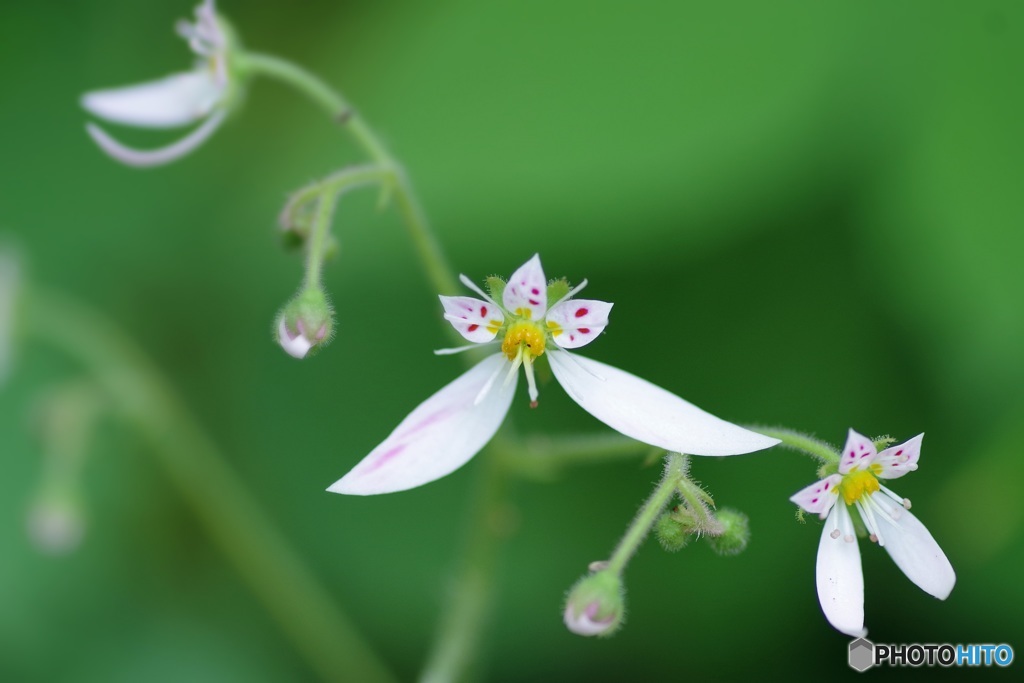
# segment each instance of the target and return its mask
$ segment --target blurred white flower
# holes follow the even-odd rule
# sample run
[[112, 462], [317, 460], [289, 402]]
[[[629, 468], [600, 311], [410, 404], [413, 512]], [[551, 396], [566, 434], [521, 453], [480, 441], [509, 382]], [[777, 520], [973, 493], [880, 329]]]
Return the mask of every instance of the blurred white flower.
[[0, 249], [0, 387], [4, 383], [10, 373], [12, 362], [15, 332], [15, 316], [20, 285], [20, 271], [19, 262], [13, 254]]
[[89, 92], [82, 97], [81, 104], [90, 113], [111, 122], [146, 128], [175, 128], [202, 121], [201, 125], [179, 140], [165, 147], [153, 150], [138, 150], [123, 145], [95, 124], [87, 123], [87, 131], [100, 148], [113, 158], [127, 165], [142, 167], [162, 165], [181, 158], [201, 145], [225, 120], [230, 92], [228, 61], [228, 37], [217, 17], [213, 0], [207, 0], [195, 9], [195, 23], [181, 20], [176, 29], [200, 58], [193, 70], [168, 76], [158, 80], [130, 86]]
[[[954, 587], [956, 576], [948, 560], [927, 529], [909, 512], [910, 500], [899, 497], [877, 479], [894, 479], [917, 469], [923, 433], [900, 445], [877, 452], [872, 441], [851, 429], [841, 456], [838, 472], [798, 492], [790, 500], [808, 512], [827, 518], [821, 535], [816, 563], [816, 582], [819, 601], [826, 618], [837, 630], [852, 636], [864, 636], [864, 599], [863, 576], [853, 519], [848, 507], [855, 507], [872, 540], [885, 548], [897, 565], [911, 581], [928, 593], [944, 600]], [[836, 504], [841, 495], [844, 505]]]
[[[775, 445], [778, 441], [721, 420], [669, 392], [616, 368], [568, 352], [592, 342], [606, 328], [612, 303], [571, 298], [586, 285], [586, 280], [548, 307], [548, 285], [537, 254], [515, 272], [500, 293], [501, 305], [461, 275], [462, 282], [483, 298], [440, 296], [447, 320], [472, 344], [500, 345], [502, 351], [482, 361], [420, 405], [385, 440], [328, 491], [364, 496], [413, 488], [447, 475], [464, 464], [492, 438], [510, 408], [520, 366], [525, 370], [532, 407], [536, 407], [538, 394], [532, 363], [546, 352], [553, 374], [574, 401], [602, 422], [630, 438], [673, 452], [718, 456], [751, 452]], [[470, 349], [473, 345], [439, 352], [452, 353]]]

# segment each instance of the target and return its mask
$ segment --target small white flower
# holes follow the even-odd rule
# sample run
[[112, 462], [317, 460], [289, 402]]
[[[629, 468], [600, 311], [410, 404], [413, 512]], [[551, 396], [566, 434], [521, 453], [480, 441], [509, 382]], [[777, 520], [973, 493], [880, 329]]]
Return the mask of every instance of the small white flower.
[[192, 23], [183, 20], [177, 24], [177, 32], [189, 42], [190, 47], [200, 58], [194, 70], [168, 76], [160, 80], [119, 88], [88, 92], [82, 98], [81, 105], [92, 114], [111, 122], [149, 128], [174, 128], [202, 121], [201, 125], [184, 137], [166, 147], [154, 150], [138, 150], [125, 146], [93, 123], [87, 124], [87, 131], [96, 143], [111, 157], [127, 165], [145, 167], [165, 164], [181, 158], [201, 145], [225, 120], [230, 92], [228, 72], [228, 37], [218, 21], [213, 0], [206, 0], [195, 9], [196, 21]]
[[[910, 501], [900, 497], [877, 480], [898, 478], [917, 468], [923, 433], [902, 444], [877, 452], [872, 441], [851, 429], [841, 456], [838, 472], [798, 492], [790, 500], [805, 510], [826, 519], [819, 544], [816, 565], [816, 580], [819, 602], [828, 621], [839, 631], [852, 636], [864, 636], [863, 576], [853, 520], [849, 507], [855, 507], [872, 540], [884, 548], [908, 578], [926, 592], [940, 599], [945, 599], [954, 587], [956, 576], [948, 560], [929, 532], [910, 511]], [[836, 505], [841, 496], [844, 504]]]
[[[525, 371], [532, 406], [536, 406], [538, 395], [533, 366], [535, 359], [547, 354], [553, 374], [574, 401], [598, 419], [628, 437], [673, 452], [717, 456], [746, 453], [774, 446], [779, 441], [747, 430], [717, 418], [665, 390], [614, 367], [569, 353], [593, 341], [607, 326], [612, 303], [570, 298], [586, 285], [586, 281], [548, 307], [546, 280], [537, 254], [513, 274], [502, 292], [500, 304], [461, 275], [462, 282], [483, 298], [440, 296], [446, 317], [463, 337], [475, 344], [500, 345], [502, 351], [483, 360], [416, 408], [387, 438], [328, 491], [362, 496], [410, 489], [445, 476], [466, 463], [492, 438], [510, 408], [521, 366]], [[437, 352], [442, 354], [467, 350], [471, 346]]]
[[20, 285], [19, 262], [13, 253], [0, 249], [0, 388], [4, 384], [11, 370], [15, 333], [15, 321]]

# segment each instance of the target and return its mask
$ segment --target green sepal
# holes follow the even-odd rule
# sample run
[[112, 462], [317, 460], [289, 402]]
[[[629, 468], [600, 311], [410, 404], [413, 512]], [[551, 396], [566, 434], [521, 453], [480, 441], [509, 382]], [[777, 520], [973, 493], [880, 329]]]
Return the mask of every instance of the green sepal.
[[547, 286], [547, 300], [549, 306], [566, 296], [570, 292], [571, 287], [568, 281], [564, 278], [550, 280]]
[[487, 277], [485, 282], [486, 288], [493, 300], [497, 302], [502, 302], [502, 296], [506, 286], [506, 281], [500, 277], [495, 275]]
[[655, 525], [654, 530], [659, 542], [667, 552], [676, 552], [686, 546], [690, 539], [690, 528], [679, 520], [677, 516], [671, 513], [665, 513], [660, 516]]

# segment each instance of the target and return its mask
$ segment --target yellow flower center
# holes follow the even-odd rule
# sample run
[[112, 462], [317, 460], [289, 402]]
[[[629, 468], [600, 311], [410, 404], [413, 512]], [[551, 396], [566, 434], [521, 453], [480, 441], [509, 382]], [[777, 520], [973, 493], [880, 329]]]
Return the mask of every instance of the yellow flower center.
[[515, 361], [521, 347], [525, 345], [524, 351], [533, 357], [541, 356], [545, 350], [546, 340], [545, 333], [538, 324], [529, 320], [520, 320], [510, 326], [505, 335], [502, 345], [502, 351], [510, 361]]
[[865, 495], [873, 493], [879, 490], [880, 486], [877, 479], [870, 469], [856, 470], [844, 476], [839, 485], [839, 489], [847, 505], [851, 505]]

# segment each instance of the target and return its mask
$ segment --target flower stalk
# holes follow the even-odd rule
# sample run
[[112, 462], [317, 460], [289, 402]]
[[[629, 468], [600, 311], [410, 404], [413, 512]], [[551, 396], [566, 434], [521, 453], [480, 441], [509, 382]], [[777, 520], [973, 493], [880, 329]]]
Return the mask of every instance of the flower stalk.
[[28, 292], [27, 325], [30, 334], [81, 362], [108, 399], [112, 410], [132, 424], [148, 442], [170, 482], [177, 488], [211, 538], [280, 625], [285, 634], [323, 681], [393, 681], [393, 676], [373, 652], [330, 595], [224, 461], [216, 446], [182, 405], [164, 379], [139, 348], [106, 321], [68, 299], [34, 289]]

